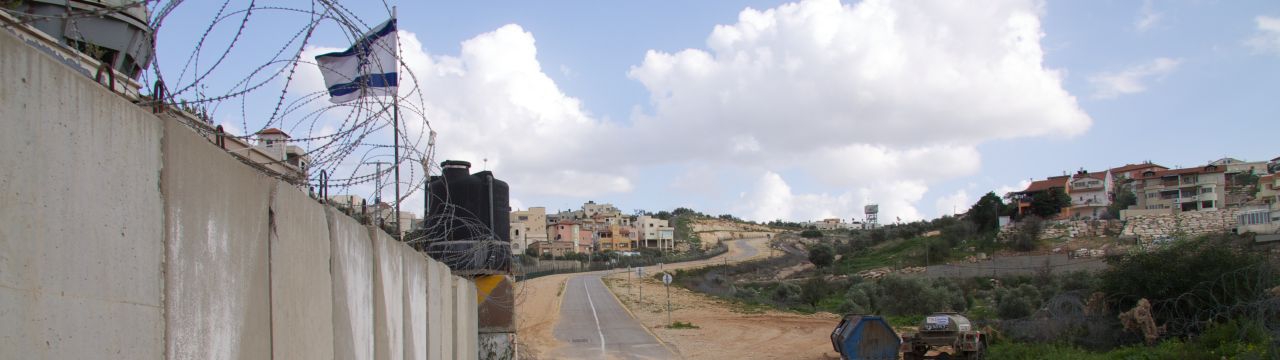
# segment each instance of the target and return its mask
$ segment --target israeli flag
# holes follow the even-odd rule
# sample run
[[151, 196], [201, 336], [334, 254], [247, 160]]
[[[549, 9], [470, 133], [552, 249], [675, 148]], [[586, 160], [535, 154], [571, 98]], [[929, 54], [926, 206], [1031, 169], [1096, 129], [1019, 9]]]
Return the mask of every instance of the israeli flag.
[[318, 55], [315, 59], [320, 69], [332, 103], [345, 103], [361, 97], [387, 95], [396, 97], [398, 86], [398, 42], [396, 24], [396, 19], [392, 18], [376, 27], [361, 37], [348, 50]]

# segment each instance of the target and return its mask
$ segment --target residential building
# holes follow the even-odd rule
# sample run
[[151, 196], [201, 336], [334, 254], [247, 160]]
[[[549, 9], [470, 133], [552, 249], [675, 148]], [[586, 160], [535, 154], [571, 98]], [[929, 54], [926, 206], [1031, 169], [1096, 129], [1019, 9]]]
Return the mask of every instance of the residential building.
[[1071, 198], [1071, 206], [1066, 216], [1072, 218], [1098, 219], [1107, 213], [1108, 206], [1110, 206], [1113, 192], [1113, 180], [1110, 171], [1098, 172], [1090, 172], [1082, 170], [1073, 175], [1069, 184], [1069, 194]]
[[1278, 157], [1273, 159], [1267, 163], [1267, 173], [1280, 173], [1280, 157]]
[[[510, 232], [511, 250], [513, 255], [517, 255], [524, 254], [531, 244], [528, 238], [530, 231], [530, 229], [525, 222], [513, 221], [510, 224]], [[545, 227], [539, 226], [543, 231], [545, 237]]]
[[638, 248], [656, 248], [664, 250], [674, 249], [674, 229], [670, 227], [668, 221], [645, 215], [642, 215], [637, 218], [636, 223], [639, 234], [639, 239], [633, 247]]
[[335, 195], [328, 198], [329, 203], [336, 206], [359, 210], [361, 206], [365, 204], [365, 200], [361, 197], [357, 195]]
[[598, 215], [603, 215], [607, 218], [613, 217], [617, 217], [621, 215], [621, 211], [611, 204], [604, 203], [600, 204], [597, 204], [593, 201], [589, 201], [582, 206], [582, 215], [587, 218], [592, 218]]
[[829, 219], [824, 219], [813, 224], [818, 230], [834, 230], [842, 228], [842, 219], [838, 218], [827, 218]]
[[1138, 198], [1138, 209], [1151, 210], [1170, 209], [1171, 212], [1214, 210], [1222, 208], [1222, 195], [1226, 188], [1225, 168], [1215, 165], [1201, 167], [1155, 171], [1146, 171], [1134, 184], [1134, 190]]
[[614, 224], [606, 224], [603, 229], [596, 230], [597, 248], [598, 251], [627, 251], [631, 250], [631, 242], [628, 237], [629, 233], [633, 231], [631, 227]]
[[523, 227], [527, 228], [525, 237], [530, 243], [540, 241], [549, 241], [547, 229], [548, 221], [545, 207], [531, 207], [526, 210], [520, 211], [513, 211], [510, 216], [512, 223], [522, 223]]
[[1147, 171], [1159, 171], [1168, 170], [1168, 168], [1148, 161], [1137, 164], [1127, 164], [1119, 167], [1113, 168], [1108, 171], [1112, 176], [1114, 181], [1119, 181], [1125, 179], [1130, 180], [1140, 178], [1143, 173]]
[[286, 154], [287, 142], [290, 137], [288, 134], [277, 128], [268, 128], [256, 133], [257, 137], [257, 143], [255, 147], [267, 154], [277, 161], [286, 160]]
[[573, 243], [569, 242], [547, 241], [538, 241], [540, 242], [531, 243], [530, 245], [539, 256], [545, 255], [554, 256], [564, 256], [568, 254], [574, 253], [577, 248]]
[[1259, 177], [1258, 182], [1258, 191], [1256, 195], [1257, 200], [1272, 207], [1274, 209], [1280, 210], [1280, 182], [1280, 174], [1270, 174]]
[[[1063, 175], [1048, 178], [1044, 180], [1033, 181], [1026, 189], [1016, 192], [1010, 194], [1011, 201], [1016, 201], [1018, 208], [1018, 216], [1024, 216], [1030, 214], [1032, 200], [1035, 195], [1055, 189], [1070, 195], [1070, 190], [1067, 186], [1072, 177], [1068, 175]], [[1068, 213], [1071, 208], [1068, 207], [1061, 210], [1060, 214]]]
[[1262, 161], [1250, 162], [1228, 157], [1226, 157], [1209, 163], [1208, 165], [1214, 165], [1223, 168], [1225, 173], [1229, 176], [1232, 174], [1243, 173], [1263, 174], [1267, 172], [1267, 162]]

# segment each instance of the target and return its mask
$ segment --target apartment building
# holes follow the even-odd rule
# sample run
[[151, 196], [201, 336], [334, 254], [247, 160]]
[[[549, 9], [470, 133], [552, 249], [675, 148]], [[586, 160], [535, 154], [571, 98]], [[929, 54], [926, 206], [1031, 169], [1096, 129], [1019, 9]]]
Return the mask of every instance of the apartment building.
[[[1010, 193], [1011, 200], [1017, 202], [1019, 216], [1024, 216], [1030, 214], [1031, 204], [1033, 197], [1037, 194], [1050, 191], [1056, 189], [1070, 195], [1070, 190], [1068, 186], [1071, 179], [1071, 175], [1063, 175], [1048, 178], [1044, 180], [1033, 181], [1027, 188], [1021, 191]], [[1069, 212], [1070, 208], [1064, 208], [1062, 213]]]
[[1169, 168], [1148, 161], [1136, 164], [1128, 164], [1107, 170], [1115, 181], [1126, 179], [1136, 179], [1140, 178], [1142, 174], [1148, 171], [1159, 171], [1168, 170]]
[[607, 218], [613, 218], [621, 216], [621, 211], [611, 204], [606, 203], [598, 204], [593, 201], [589, 201], [584, 204], [581, 211], [583, 216], [587, 218], [593, 218], [598, 215], [602, 215]]
[[1151, 210], [1168, 209], [1173, 212], [1215, 210], [1222, 208], [1227, 181], [1225, 175], [1225, 168], [1217, 165], [1209, 165], [1201, 167], [1154, 171], [1147, 171], [1134, 183], [1134, 190], [1138, 198], [1138, 209]]
[[[530, 243], [549, 240], [547, 231], [548, 221], [545, 207], [531, 207], [526, 210], [520, 211], [513, 211], [510, 216], [511, 224], [520, 223], [528, 229], [524, 236]], [[514, 230], [515, 225], [511, 226]]]
[[1113, 187], [1113, 180], [1112, 175], [1109, 171], [1097, 172], [1079, 171], [1071, 177], [1068, 194], [1071, 198], [1071, 207], [1066, 215], [1070, 218], [1098, 219], [1105, 214], [1112, 201]]
[[674, 229], [669, 224], [667, 220], [663, 220], [645, 215], [637, 216], [636, 224], [639, 235], [639, 239], [633, 247], [638, 248], [655, 248], [665, 250], [674, 249]]
[[1258, 182], [1258, 191], [1255, 197], [1263, 203], [1268, 205], [1273, 209], [1280, 210], [1280, 174], [1270, 174], [1259, 177]]
[[[512, 221], [510, 224], [510, 229], [511, 251], [513, 255], [517, 255], [524, 254], [530, 246], [530, 242], [528, 238], [529, 230], [530, 230], [527, 224], [523, 222]], [[545, 231], [544, 227], [538, 226], [541, 228]]]

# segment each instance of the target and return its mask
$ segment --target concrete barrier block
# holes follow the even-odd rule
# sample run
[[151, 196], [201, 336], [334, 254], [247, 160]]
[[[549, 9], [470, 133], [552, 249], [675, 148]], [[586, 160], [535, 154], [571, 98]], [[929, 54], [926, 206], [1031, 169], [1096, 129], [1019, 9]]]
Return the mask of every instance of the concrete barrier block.
[[452, 328], [445, 326], [446, 322], [445, 318], [449, 315], [449, 309], [445, 307], [447, 294], [451, 294], [448, 278], [449, 270], [444, 264], [433, 259], [427, 258], [429, 270], [427, 288], [427, 347], [428, 359], [437, 360], [451, 359], [452, 355], [451, 350], [447, 352], [445, 344], [452, 342], [446, 341], [452, 333]]
[[271, 357], [271, 340], [268, 258], [269, 207], [275, 181], [242, 164], [182, 124], [170, 121], [165, 123], [164, 158], [161, 187], [165, 197], [166, 229], [165, 308], [167, 359], [217, 359], [240, 358], [258, 359]]
[[427, 258], [422, 254], [404, 245], [402, 252], [404, 258], [403, 262], [404, 276], [403, 294], [404, 324], [404, 360], [427, 360], [427, 351], [428, 335], [427, 331], [428, 321], [428, 284], [431, 270]]
[[[456, 314], [455, 304], [456, 298], [455, 293], [456, 281], [456, 277], [451, 274], [451, 271], [445, 271], [442, 277], [441, 306], [442, 310], [439, 327], [442, 331], [440, 340], [442, 358], [447, 359], [456, 359], [455, 348], [456, 343], [455, 339], [459, 329], [455, 328]], [[446, 269], [448, 268], [442, 262], [442, 266]]]
[[374, 271], [373, 244], [369, 237], [368, 229], [353, 219], [332, 208], [327, 208], [328, 214], [332, 261], [331, 270], [333, 282], [334, 359], [370, 360], [374, 358], [373, 312], [373, 275]]
[[453, 276], [452, 280], [454, 284], [454, 327], [455, 331], [454, 340], [454, 359], [478, 359], [478, 351], [476, 345], [477, 331], [475, 286], [472, 282], [464, 278]]
[[159, 119], [1, 29], [0, 34], [0, 127], [0, 233], [0, 358], [29, 359], [97, 358], [109, 353], [118, 358], [153, 359], [163, 357], [164, 337], [162, 314], [163, 205], [159, 188], [163, 126]]
[[333, 295], [330, 262], [331, 243], [325, 207], [288, 183], [280, 182], [272, 209], [276, 226], [271, 237], [271, 281], [272, 351], [275, 359], [334, 359]]
[[375, 270], [374, 279], [374, 358], [380, 360], [398, 360], [403, 358], [404, 350], [403, 279], [402, 263], [403, 259], [402, 244], [379, 229], [372, 227], [370, 229], [374, 243]]

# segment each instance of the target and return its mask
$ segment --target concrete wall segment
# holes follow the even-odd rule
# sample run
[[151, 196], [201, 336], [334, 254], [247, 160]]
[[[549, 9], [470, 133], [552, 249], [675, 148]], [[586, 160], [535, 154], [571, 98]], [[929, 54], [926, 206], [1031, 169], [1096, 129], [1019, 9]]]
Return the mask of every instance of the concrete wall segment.
[[330, 236], [326, 208], [300, 190], [283, 181], [277, 183], [277, 192], [272, 206], [273, 220], [271, 239], [271, 288], [272, 350], [274, 359], [334, 359], [333, 292], [330, 269], [331, 251]]
[[370, 226], [371, 237], [374, 242], [375, 269], [373, 289], [375, 360], [401, 360], [404, 354], [403, 275], [402, 263], [403, 259], [403, 245], [380, 229]]
[[326, 209], [328, 215], [332, 257], [331, 268], [333, 289], [334, 359], [370, 360], [374, 358], [373, 313], [373, 244], [369, 237], [369, 229], [331, 207]]
[[404, 319], [403, 323], [404, 345], [404, 360], [427, 360], [428, 294], [428, 285], [431, 270], [427, 258], [422, 254], [402, 244], [404, 260], [402, 265], [404, 270], [403, 301]]
[[163, 206], [159, 186], [163, 125], [157, 119], [60, 62], [22, 42], [7, 31], [0, 32], [0, 108], [0, 198], [0, 281], [0, 353], [17, 358], [84, 358], [107, 352], [130, 358], [158, 358], [163, 355], [162, 288], [161, 260], [163, 256]]
[[269, 211], [275, 181], [245, 166], [181, 124], [166, 121], [164, 147], [165, 165], [162, 171], [162, 190], [165, 196], [166, 231], [165, 292], [167, 358], [172, 359], [257, 359], [271, 357], [271, 325], [268, 253]]

